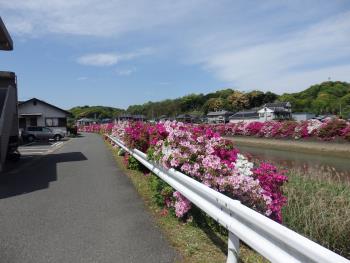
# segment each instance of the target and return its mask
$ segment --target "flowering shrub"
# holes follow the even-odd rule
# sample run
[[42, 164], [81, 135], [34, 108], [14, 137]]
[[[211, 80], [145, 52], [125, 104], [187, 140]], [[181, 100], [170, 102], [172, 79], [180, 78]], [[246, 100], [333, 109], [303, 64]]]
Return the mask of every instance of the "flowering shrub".
[[341, 135], [341, 136], [345, 138], [344, 139], [350, 142], [350, 125], [349, 125], [343, 129], [342, 128]]
[[346, 122], [344, 120], [336, 119], [328, 119], [321, 127], [319, 131], [318, 132], [318, 136], [323, 139], [326, 140], [331, 140], [338, 136], [342, 136], [342, 130], [346, 128], [348, 126]]
[[322, 122], [314, 119], [300, 122], [292, 121], [274, 121], [260, 122], [256, 121], [250, 122], [243, 122], [223, 124], [207, 125], [200, 125], [204, 127], [210, 127], [213, 131], [217, 132], [221, 135], [230, 136], [240, 135], [270, 138], [288, 138], [292, 139], [311, 138], [315, 138], [328, 141], [337, 138], [341, 138], [349, 141], [349, 133], [347, 127], [350, 127], [350, 123], [340, 119], [330, 119], [330, 118]]
[[[282, 220], [280, 212], [285, 200], [279, 186], [288, 179], [278, 172], [272, 164], [269, 173], [266, 177], [262, 177], [260, 171], [264, 171], [265, 166], [257, 167], [256, 174], [253, 170], [254, 164], [250, 162], [234, 147], [232, 142], [224, 139], [216, 133], [207, 128], [193, 127], [181, 123], [171, 122], [167, 122], [163, 125], [168, 134], [163, 140], [159, 140], [156, 144], [149, 149], [148, 154], [150, 159], [157, 162], [166, 168], [173, 168], [178, 170], [210, 187], [231, 197], [239, 200], [244, 204], [278, 221]], [[177, 194], [174, 204], [177, 216], [183, 216], [190, 208], [189, 202]]]
[[[206, 125], [201, 126], [191, 125], [175, 122], [169, 122], [157, 124], [150, 124], [138, 122], [116, 124], [112, 127], [108, 125], [101, 125], [100, 130], [95, 127], [86, 128], [85, 130], [97, 132], [106, 131], [120, 138], [129, 148], [137, 148], [147, 153], [149, 159], [166, 168], [173, 168], [178, 170], [198, 181], [232, 198], [240, 200], [244, 204], [279, 222], [282, 222], [281, 210], [286, 201], [281, 190], [281, 186], [288, 179], [272, 165], [263, 163], [257, 166], [252, 163], [235, 148], [232, 142], [221, 137], [218, 131], [223, 131], [222, 126], [218, 129], [212, 130]], [[182, 195], [170, 187], [158, 182], [154, 184], [159, 194], [158, 199], [167, 207], [173, 209], [177, 217], [186, 217], [191, 210], [191, 203]], [[124, 158], [127, 166], [131, 168], [136, 167], [133, 158], [126, 154]], [[243, 131], [243, 125], [237, 129]]]

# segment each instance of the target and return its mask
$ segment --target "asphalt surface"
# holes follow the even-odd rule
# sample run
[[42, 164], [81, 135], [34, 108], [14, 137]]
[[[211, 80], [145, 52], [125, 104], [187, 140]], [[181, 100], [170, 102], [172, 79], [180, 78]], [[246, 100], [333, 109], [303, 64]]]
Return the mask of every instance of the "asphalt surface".
[[55, 150], [65, 143], [66, 143], [66, 139], [65, 141], [54, 141], [38, 142], [28, 143], [20, 146], [18, 149], [21, 154], [21, 156], [26, 158], [27, 156], [42, 155], [51, 152]]
[[0, 175], [0, 263], [31, 262], [35, 263], [48, 262], [114, 262], [173, 262], [180, 258], [175, 251], [168, 243], [148, 213], [128, 178], [117, 168], [110, 152], [106, 147], [101, 137], [94, 134], [86, 134], [79, 138], [74, 138], [57, 150], [40, 158], [25, 168], [14, 173]]

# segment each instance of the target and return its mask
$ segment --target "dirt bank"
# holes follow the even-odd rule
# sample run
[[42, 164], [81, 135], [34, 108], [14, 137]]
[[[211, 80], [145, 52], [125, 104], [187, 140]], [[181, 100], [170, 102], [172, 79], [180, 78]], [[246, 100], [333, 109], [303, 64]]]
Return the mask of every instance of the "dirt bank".
[[279, 139], [259, 138], [251, 137], [236, 136], [232, 137], [224, 137], [233, 141], [238, 145], [244, 145], [258, 147], [280, 150], [298, 152], [318, 154], [325, 155], [341, 157], [350, 159], [350, 143], [342, 143], [314, 141], [309, 141], [301, 140], [303, 141], [283, 140]]

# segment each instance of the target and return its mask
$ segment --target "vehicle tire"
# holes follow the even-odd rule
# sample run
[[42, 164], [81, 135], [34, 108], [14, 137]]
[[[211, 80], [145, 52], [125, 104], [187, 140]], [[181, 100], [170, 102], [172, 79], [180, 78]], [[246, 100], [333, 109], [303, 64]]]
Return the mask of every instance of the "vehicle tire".
[[58, 134], [57, 133], [54, 137], [55, 142], [56, 141], [60, 141], [62, 138], [62, 136]]
[[28, 135], [30, 136], [27, 136], [26, 140], [28, 140], [26, 141], [30, 143], [35, 141], [35, 137], [33, 135]]

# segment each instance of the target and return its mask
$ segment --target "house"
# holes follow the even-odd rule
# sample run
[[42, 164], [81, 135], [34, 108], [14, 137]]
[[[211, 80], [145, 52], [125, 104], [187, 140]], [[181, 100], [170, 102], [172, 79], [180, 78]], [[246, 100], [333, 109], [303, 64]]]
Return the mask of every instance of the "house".
[[278, 102], [276, 103], [268, 103], [266, 104], [258, 111], [259, 115], [259, 119], [260, 121], [281, 120], [289, 120], [292, 118], [292, 114], [291, 105], [289, 102]]
[[126, 114], [122, 114], [117, 117], [117, 121], [129, 121], [133, 120], [133, 116], [130, 114], [124, 113]]
[[93, 119], [87, 118], [80, 118], [82, 119], [78, 119], [76, 122], [76, 125], [79, 126], [85, 126], [93, 124], [95, 124], [97, 121]]
[[67, 131], [67, 117], [71, 115], [71, 113], [58, 107], [36, 98], [33, 98], [26, 101], [19, 102], [18, 108], [19, 122], [19, 126], [20, 130], [30, 126], [44, 126], [52, 128], [54, 130], [60, 130], [66, 133]]
[[176, 121], [187, 123], [191, 123], [195, 121], [195, 117], [189, 114], [181, 114], [176, 117]]
[[110, 118], [103, 118], [105, 119], [101, 119], [100, 122], [102, 124], [106, 124], [111, 123], [114, 121]]
[[227, 123], [229, 121], [229, 117], [234, 114], [233, 113], [233, 112], [228, 111], [224, 110], [220, 110], [222, 111], [209, 112], [207, 115], [207, 116], [208, 123]]
[[229, 121], [230, 123], [247, 122], [259, 121], [259, 117], [258, 108], [254, 108], [249, 110], [240, 111], [234, 114], [229, 117]]
[[140, 115], [133, 115], [132, 117], [134, 121], [146, 121], [146, 116], [144, 115], [138, 114]]
[[312, 113], [304, 112], [295, 112], [297, 113], [292, 113], [292, 118], [296, 121], [304, 121], [315, 118], [316, 115]]

